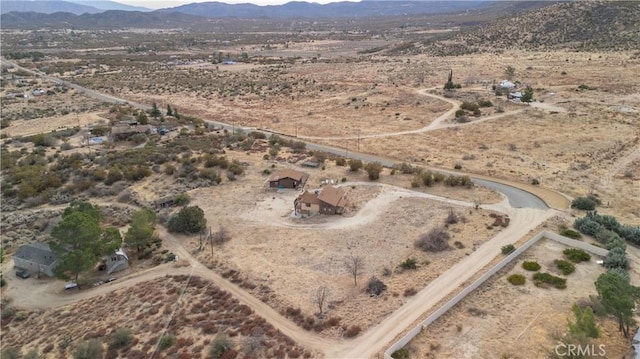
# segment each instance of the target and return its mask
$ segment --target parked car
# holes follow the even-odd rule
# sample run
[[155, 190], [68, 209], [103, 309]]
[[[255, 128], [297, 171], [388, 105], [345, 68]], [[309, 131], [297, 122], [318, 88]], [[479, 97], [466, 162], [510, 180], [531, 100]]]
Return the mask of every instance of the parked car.
[[20, 270], [16, 270], [16, 276], [20, 277], [21, 278], [25, 279], [30, 277], [30, 273], [27, 270], [23, 269], [18, 269]]
[[70, 282], [65, 285], [65, 290], [69, 290], [78, 288], [78, 284], [74, 282]]

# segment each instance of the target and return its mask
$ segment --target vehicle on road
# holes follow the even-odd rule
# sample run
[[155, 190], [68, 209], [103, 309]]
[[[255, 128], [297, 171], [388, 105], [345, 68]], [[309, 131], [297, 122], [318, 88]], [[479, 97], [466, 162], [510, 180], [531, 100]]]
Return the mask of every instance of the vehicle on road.
[[78, 284], [74, 282], [70, 282], [66, 284], [65, 285], [65, 290], [69, 290], [78, 288]]

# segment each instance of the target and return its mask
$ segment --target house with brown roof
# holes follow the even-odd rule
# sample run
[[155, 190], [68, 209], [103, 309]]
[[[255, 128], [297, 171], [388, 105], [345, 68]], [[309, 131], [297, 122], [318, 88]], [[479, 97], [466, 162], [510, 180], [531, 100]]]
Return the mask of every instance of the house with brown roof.
[[342, 188], [331, 186], [326, 186], [321, 190], [313, 192], [306, 191], [295, 199], [294, 204], [296, 213], [304, 217], [313, 215], [318, 213], [325, 214], [342, 214], [346, 205], [346, 193]]
[[304, 186], [308, 178], [308, 175], [302, 172], [297, 171], [289, 169], [279, 171], [275, 172], [269, 177], [269, 188], [300, 188]]

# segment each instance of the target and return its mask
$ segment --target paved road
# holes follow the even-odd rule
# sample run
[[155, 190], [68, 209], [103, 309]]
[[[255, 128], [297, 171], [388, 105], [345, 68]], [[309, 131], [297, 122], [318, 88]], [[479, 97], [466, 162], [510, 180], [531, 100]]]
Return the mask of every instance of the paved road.
[[515, 187], [496, 182], [475, 178], [471, 180], [476, 184], [493, 189], [505, 195], [508, 199], [511, 206], [515, 208], [532, 208], [545, 210], [549, 208], [544, 201], [537, 196], [531, 193]]

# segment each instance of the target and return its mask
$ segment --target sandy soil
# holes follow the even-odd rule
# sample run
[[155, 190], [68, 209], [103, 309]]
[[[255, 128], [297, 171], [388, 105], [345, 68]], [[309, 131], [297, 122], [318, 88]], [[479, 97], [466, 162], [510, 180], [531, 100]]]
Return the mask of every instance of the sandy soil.
[[[522, 262], [526, 260], [539, 262], [542, 266], [541, 271], [548, 271], [552, 273], [556, 270], [552, 260], [562, 258], [562, 251], [566, 247], [554, 241], [542, 240], [522, 256], [497, 274], [416, 337], [407, 347], [410, 351], [412, 357], [501, 358], [508, 357], [513, 358], [544, 357], [547, 350], [553, 349], [555, 342], [552, 336], [556, 333], [565, 333], [567, 320], [575, 320], [571, 310], [572, 304], [596, 293], [593, 284], [599, 275], [603, 272], [603, 268], [595, 263], [595, 259], [589, 262], [576, 265], [576, 272], [567, 277], [567, 290], [536, 288], [531, 280], [531, 273], [522, 269]], [[602, 337], [595, 340], [596, 344], [606, 344], [607, 357], [620, 357], [628, 351], [626, 344], [617, 331], [617, 327], [608, 319], [597, 321], [602, 328]], [[527, 278], [527, 283], [523, 286], [513, 286], [507, 282], [506, 277], [513, 273], [524, 274]]]

